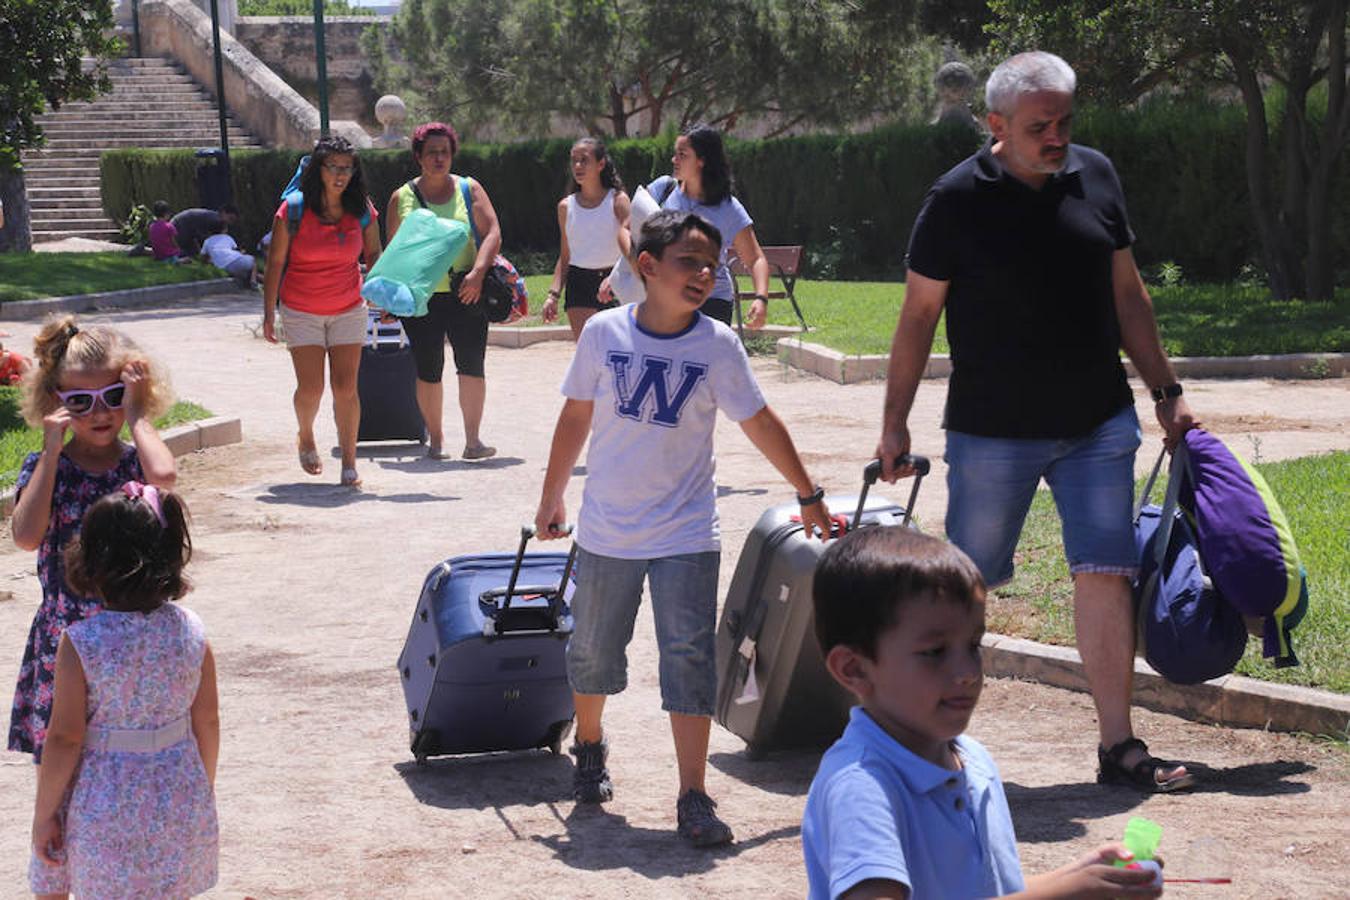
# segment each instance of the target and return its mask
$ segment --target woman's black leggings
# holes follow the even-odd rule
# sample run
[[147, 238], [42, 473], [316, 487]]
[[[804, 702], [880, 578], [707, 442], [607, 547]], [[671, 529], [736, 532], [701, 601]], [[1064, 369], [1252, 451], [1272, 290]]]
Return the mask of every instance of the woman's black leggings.
[[436, 293], [429, 299], [427, 315], [401, 319], [415, 358], [418, 380], [430, 383], [441, 383], [445, 362], [444, 345], [447, 337], [450, 343], [458, 375], [483, 378], [488, 331], [488, 320], [476, 304], [463, 304], [453, 293]]

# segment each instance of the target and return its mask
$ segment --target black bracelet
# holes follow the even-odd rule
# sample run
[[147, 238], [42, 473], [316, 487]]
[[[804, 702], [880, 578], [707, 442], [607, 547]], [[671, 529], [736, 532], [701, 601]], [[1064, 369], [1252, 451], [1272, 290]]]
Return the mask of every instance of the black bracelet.
[[766, 294], [759, 294], [757, 293], [753, 295], [753, 299], [763, 302], [767, 305], [769, 299]]
[[805, 506], [813, 505], [821, 502], [825, 495], [825, 490], [822, 486], [817, 485], [812, 493], [807, 496], [797, 495], [798, 505]]

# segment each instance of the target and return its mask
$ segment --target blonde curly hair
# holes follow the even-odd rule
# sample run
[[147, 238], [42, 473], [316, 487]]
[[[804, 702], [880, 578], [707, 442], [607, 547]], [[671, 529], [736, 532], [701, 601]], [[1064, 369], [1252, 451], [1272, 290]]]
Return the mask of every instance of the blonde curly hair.
[[120, 330], [104, 325], [81, 326], [73, 314], [57, 315], [48, 318], [34, 340], [35, 363], [23, 380], [22, 414], [30, 426], [41, 427], [43, 419], [61, 404], [57, 394], [63, 378], [70, 372], [109, 370], [119, 373], [128, 362], [141, 359], [149, 366], [150, 376], [144, 415], [152, 420], [163, 414], [173, 403], [172, 391], [163, 368], [143, 352], [136, 343]]

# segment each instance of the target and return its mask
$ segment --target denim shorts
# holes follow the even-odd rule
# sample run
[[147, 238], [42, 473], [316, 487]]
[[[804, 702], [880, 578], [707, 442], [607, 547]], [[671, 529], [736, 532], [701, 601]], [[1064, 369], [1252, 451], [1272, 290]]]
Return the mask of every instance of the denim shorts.
[[1008, 582], [1014, 573], [1013, 557], [1030, 503], [1042, 477], [1048, 482], [1061, 519], [1064, 546], [1071, 573], [1097, 573], [1132, 577], [1139, 566], [1132, 525], [1135, 452], [1141, 441], [1141, 431], [1133, 406], [1124, 409], [1083, 438], [1070, 439], [1015, 439], [993, 438], [952, 431], [947, 432], [946, 454], [949, 497], [945, 523], [948, 538], [972, 558], [990, 588]]
[[576, 693], [614, 695], [627, 687], [627, 645], [631, 641], [645, 577], [650, 587], [659, 655], [659, 678], [664, 711], [695, 716], [712, 716], [716, 693], [715, 634], [720, 552], [713, 551], [647, 559], [624, 559], [593, 554], [579, 547], [576, 565], [577, 586], [572, 599], [574, 630], [566, 650], [569, 681]]

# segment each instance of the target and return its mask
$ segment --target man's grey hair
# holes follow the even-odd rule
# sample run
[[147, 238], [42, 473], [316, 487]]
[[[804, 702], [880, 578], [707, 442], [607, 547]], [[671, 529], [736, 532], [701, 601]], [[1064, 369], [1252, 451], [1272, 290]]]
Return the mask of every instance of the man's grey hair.
[[985, 90], [986, 105], [988, 110], [1007, 116], [1012, 115], [1021, 96], [1029, 93], [1045, 91], [1072, 94], [1076, 86], [1076, 76], [1072, 68], [1059, 56], [1043, 51], [1032, 51], [1013, 56], [998, 66], [988, 78]]

